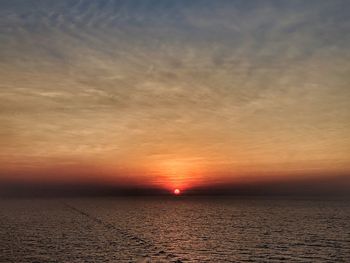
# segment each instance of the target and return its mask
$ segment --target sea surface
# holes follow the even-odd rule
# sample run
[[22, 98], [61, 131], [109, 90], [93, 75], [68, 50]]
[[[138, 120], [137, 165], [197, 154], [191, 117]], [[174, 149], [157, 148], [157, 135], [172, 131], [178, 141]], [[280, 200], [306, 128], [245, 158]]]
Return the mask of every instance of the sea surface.
[[15, 262], [138, 262], [350, 262], [350, 201], [293, 200], [227, 197], [140, 197], [48, 199], [0, 199], [0, 263]]

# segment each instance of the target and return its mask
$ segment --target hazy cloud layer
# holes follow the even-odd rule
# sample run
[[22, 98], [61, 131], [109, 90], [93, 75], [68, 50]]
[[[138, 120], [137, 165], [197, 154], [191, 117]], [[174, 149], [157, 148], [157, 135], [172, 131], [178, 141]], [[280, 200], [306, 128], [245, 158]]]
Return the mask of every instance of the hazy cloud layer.
[[0, 164], [4, 176], [12, 171], [26, 171], [64, 167], [95, 167], [97, 173], [142, 175], [151, 182], [160, 183], [170, 180], [174, 185], [192, 183], [224, 177], [235, 178], [259, 174], [279, 174], [348, 173], [350, 160], [350, 50], [350, 5], [348, 1], [96, 1], [9, 1], [0, 2]]

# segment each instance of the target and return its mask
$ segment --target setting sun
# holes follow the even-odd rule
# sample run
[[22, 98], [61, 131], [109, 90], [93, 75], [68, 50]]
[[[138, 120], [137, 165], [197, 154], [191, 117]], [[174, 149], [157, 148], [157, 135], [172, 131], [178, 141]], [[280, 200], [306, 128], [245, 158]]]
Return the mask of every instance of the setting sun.
[[175, 189], [174, 192], [175, 195], [180, 195], [180, 193], [181, 193], [179, 189]]

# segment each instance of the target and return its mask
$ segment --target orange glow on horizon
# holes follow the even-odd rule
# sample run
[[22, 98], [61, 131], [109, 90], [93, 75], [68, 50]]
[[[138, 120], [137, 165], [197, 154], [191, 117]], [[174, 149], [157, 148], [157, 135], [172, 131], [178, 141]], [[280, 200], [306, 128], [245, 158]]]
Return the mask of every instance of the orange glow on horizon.
[[188, 157], [177, 157], [167, 159], [165, 158], [152, 160], [149, 164], [152, 168], [150, 169], [151, 173], [158, 178], [156, 184], [165, 189], [167, 189], [172, 192], [176, 189], [185, 189], [190, 188], [199, 183], [203, 178], [205, 171], [203, 164], [199, 163], [192, 158]]

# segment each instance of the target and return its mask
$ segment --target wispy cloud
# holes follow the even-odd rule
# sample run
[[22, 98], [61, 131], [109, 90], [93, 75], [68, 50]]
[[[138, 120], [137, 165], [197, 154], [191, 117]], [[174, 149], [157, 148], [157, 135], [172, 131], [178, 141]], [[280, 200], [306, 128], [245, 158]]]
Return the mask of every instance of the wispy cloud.
[[290, 170], [299, 169], [301, 161], [304, 169], [349, 170], [350, 142], [347, 135], [350, 131], [349, 49], [350, 35], [349, 3], [345, 1], [187, 1], [63, 1], [32, 1], [2, 1], [0, 11], [0, 142], [1, 149], [0, 162], [4, 168], [13, 160], [32, 162], [31, 158], [57, 158], [58, 164], [62, 155], [82, 162], [96, 160], [103, 166], [125, 166], [140, 165], [143, 169], [153, 156], [167, 156], [200, 160], [207, 173], [222, 169], [234, 175], [238, 171], [246, 173], [266, 166], [274, 169], [275, 162]]

